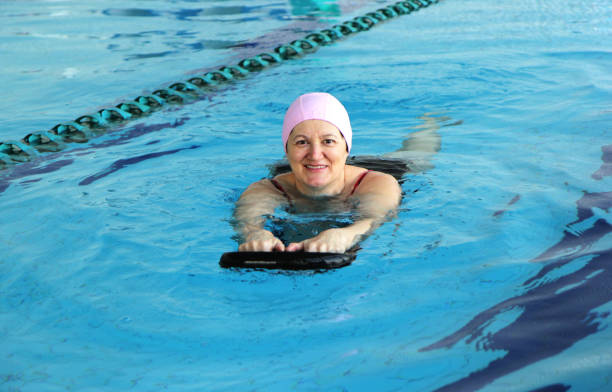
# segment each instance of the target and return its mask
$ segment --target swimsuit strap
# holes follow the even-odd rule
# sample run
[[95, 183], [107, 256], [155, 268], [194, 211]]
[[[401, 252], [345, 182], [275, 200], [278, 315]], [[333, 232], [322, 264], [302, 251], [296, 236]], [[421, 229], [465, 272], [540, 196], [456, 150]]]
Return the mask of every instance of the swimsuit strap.
[[349, 196], [352, 196], [355, 191], [360, 184], [364, 178], [371, 170], [367, 170], [366, 172], [362, 173], [356, 182]]
[[272, 178], [270, 181], [278, 190], [282, 192], [289, 202], [291, 202], [291, 199], [288, 194], [285, 190], [276, 179]]

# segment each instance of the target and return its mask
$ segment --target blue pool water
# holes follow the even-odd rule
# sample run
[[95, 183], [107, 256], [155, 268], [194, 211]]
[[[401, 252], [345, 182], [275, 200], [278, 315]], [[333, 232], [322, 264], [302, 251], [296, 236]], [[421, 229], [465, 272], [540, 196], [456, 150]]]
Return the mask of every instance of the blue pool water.
[[[0, 171], [0, 391], [185, 390], [346, 391], [609, 391], [612, 366], [610, 316], [612, 309], [612, 78], [612, 6], [604, 2], [446, 0], [232, 84], [188, 105], [170, 107], [113, 129], [98, 138]], [[379, 1], [248, 1], [121, 1], [90, 2], [38, 0], [0, 4], [3, 97], [0, 140], [11, 140], [188, 77], [200, 70], [221, 66], [390, 3]], [[218, 256], [237, 247], [231, 225], [232, 206], [246, 185], [269, 174], [269, 166], [281, 158], [280, 127], [285, 108], [298, 94], [315, 90], [332, 92], [348, 107], [354, 129], [353, 153], [376, 156], [399, 148], [404, 137], [430, 119], [441, 126], [442, 147], [429, 171], [405, 178], [399, 215], [365, 240], [353, 266], [321, 274], [221, 270]]]

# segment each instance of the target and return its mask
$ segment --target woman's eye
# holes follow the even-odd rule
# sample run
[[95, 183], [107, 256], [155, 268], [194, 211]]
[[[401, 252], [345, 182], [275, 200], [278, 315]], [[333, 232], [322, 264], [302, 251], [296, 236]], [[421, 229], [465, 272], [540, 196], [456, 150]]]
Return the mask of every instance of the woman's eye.
[[295, 144], [298, 145], [302, 145], [306, 144], [306, 141], [304, 140], [299, 140], [295, 141]]
[[324, 143], [329, 145], [330, 144], [334, 144], [335, 142], [335, 140], [333, 139], [326, 139], [325, 138]]

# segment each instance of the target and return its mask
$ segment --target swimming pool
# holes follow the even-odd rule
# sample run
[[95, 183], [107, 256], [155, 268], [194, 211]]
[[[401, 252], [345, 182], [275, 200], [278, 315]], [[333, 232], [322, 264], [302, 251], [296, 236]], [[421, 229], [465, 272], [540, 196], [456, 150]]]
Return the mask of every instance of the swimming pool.
[[[2, 214], [0, 273], [0, 389], [9, 391], [98, 390], [365, 390], [608, 391], [612, 369], [610, 318], [612, 308], [611, 167], [611, 7], [600, 2], [498, 2], [446, 0], [228, 86], [199, 101], [158, 111], [82, 144], [0, 172], [0, 207]], [[318, 10], [317, 1], [249, 2], [248, 8], [235, 1], [110, 1], [94, 6], [72, 1], [6, 2], [0, 8], [4, 69], [0, 80], [11, 95], [0, 102], [2, 140], [13, 139], [173, 81], [184, 79], [193, 71], [218, 66], [307, 29], [316, 29], [370, 11], [388, 2], [323, 2], [330, 7]], [[353, 150], [356, 155], [380, 155], [395, 149], [429, 117], [441, 126], [442, 148], [429, 171], [405, 179], [403, 203], [397, 217], [363, 242], [357, 260], [349, 267], [321, 274], [221, 270], [217, 263], [221, 253], [237, 248], [230, 222], [233, 204], [246, 185], [269, 174], [269, 166], [281, 158], [280, 125], [285, 107], [301, 92], [314, 90], [331, 91], [348, 107], [355, 132]]]

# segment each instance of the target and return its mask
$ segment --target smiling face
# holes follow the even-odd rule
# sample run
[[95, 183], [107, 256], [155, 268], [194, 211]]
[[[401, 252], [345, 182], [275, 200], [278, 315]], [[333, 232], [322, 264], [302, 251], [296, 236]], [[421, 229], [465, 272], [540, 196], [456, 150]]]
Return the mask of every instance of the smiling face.
[[342, 135], [336, 127], [328, 122], [320, 120], [307, 120], [298, 124], [291, 133], [287, 142], [287, 157], [294, 175], [297, 189], [305, 195], [334, 195], [340, 193], [344, 188], [344, 169], [348, 155], [346, 143]]

